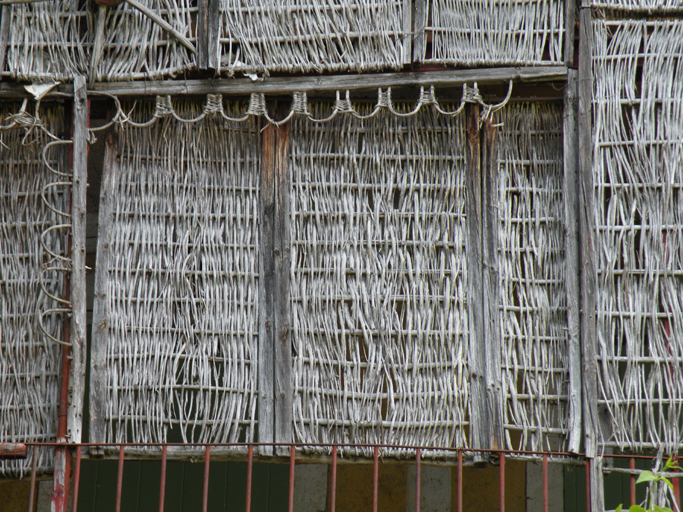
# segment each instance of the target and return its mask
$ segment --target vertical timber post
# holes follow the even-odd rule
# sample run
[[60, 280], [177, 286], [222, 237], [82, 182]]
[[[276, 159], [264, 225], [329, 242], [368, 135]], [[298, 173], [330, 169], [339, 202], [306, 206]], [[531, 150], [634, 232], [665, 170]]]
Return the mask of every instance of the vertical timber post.
[[501, 374], [501, 335], [500, 322], [499, 253], [498, 233], [499, 229], [498, 180], [498, 158], [497, 129], [492, 120], [485, 120], [482, 126], [481, 134], [483, 147], [482, 158], [482, 181], [483, 223], [482, 237], [483, 259], [483, 302], [484, 346], [486, 370], [486, 399], [488, 418], [488, 434], [490, 446], [494, 449], [502, 449], [503, 431], [503, 412]]
[[578, 195], [577, 191], [578, 175], [578, 163], [577, 90], [577, 70], [569, 69], [565, 92], [563, 124], [564, 141], [563, 146], [564, 171], [563, 178], [565, 229], [565, 241], [567, 320], [568, 329], [567, 338], [569, 357], [569, 437], [568, 450], [573, 453], [579, 453], [581, 448], [582, 420], [582, 394], [581, 347], [579, 321], [579, 260], [578, 237]]
[[198, 5], [197, 26], [196, 30], [197, 36], [197, 67], [201, 70], [219, 70], [219, 41], [220, 19], [220, 0], [198, 0]]
[[[468, 287], [467, 291], [468, 319], [470, 335], [469, 342], [469, 356], [471, 367], [471, 411], [470, 432], [471, 446], [475, 449], [490, 448], [488, 421], [486, 406], [486, 354], [484, 348], [484, 325], [483, 290], [481, 264], [483, 255], [481, 246], [483, 213], [482, 208], [481, 143], [479, 129], [480, 107], [475, 104], [467, 104], [465, 110], [468, 162], [466, 184], [466, 207], [468, 234], [467, 247]], [[484, 458], [478, 452], [475, 456], [475, 461], [480, 461]]]
[[107, 291], [107, 269], [109, 265], [111, 238], [112, 212], [113, 197], [116, 192], [114, 186], [118, 172], [118, 129], [114, 125], [105, 133], [105, 146], [103, 168], [100, 190], [100, 199], [96, 261], [100, 271], [96, 272], [93, 303], [93, 330], [91, 342], [91, 365], [89, 410], [90, 414], [89, 435], [90, 442], [101, 443], [106, 442], [105, 403], [105, 394], [106, 378], [105, 374], [106, 358], [106, 346], [109, 328], [109, 313]]
[[4, 71], [6, 59], [7, 49], [9, 42], [10, 26], [12, 11], [12, 5], [4, 4], [0, 10], [0, 82], [2, 79], [2, 71]]
[[88, 145], [87, 138], [89, 113], [86, 91], [86, 77], [80, 76], [74, 80], [73, 126], [73, 163], [71, 219], [71, 258], [72, 262], [70, 299], [72, 312], [71, 323], [71, 355], [69, 391], [69, 403], [67, 421], [67, 435], [71, 443], [81, 443], [83, 408], [85, 385], [87, 346], [86, 335], [86, 294], [85, 271], [85, 253], [87, 173], [87, 163]]

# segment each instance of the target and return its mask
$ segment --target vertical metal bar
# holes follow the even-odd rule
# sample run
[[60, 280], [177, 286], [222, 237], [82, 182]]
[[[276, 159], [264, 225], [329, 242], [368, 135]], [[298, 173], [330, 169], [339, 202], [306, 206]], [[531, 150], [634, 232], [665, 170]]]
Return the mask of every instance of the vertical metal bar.
[[207, 512], [208, 506], [209, 477], [210, 465], [210, 446], [206, 444], [205, 451], [205, 457], [204, 476], [203, 485], [202, 508], [202, 512]]
[[336, 504], [336, 491], [337, 469], [337, 461], [338, 447], [335, 445], [332, 450], [332, 458], [331, 477], [330, 508], [330, 512], [335, 512]]
[[378, 512], [378, 482], [379, 464], [378, 460], [379, 454], [379, 447], [375, 445], [373, 456], [373, 512]]
[[591, 483], [590, 468], [591, 466], [589, 458], [586, 458], [585, 461], [586, 486], [586, 498], [587, 502], [586, 507], [586, 512], [591, 512], [592, 509], [591, 504]]
[[462, 454], [462, 450], [458, 450], [457, 475], [457, 512], [463, 512], [463, 477], [462, 473], [463, 467]]
[[[680, 507], [681, 503], [680, 498], [680, 491], [679, 478], [671, 478], [674, 491], [673, 492], [677, 511], [681, 511]], [[679, 470], [677, 467], [674, 471], [678, 474]], [[675, 462], [678, 462], [676, 457], [678, 456], [674, 455]]]
[[122, 487], [123, 479], [124, 457], [124, 446], [120, 444], [119, 449], [118, 467], [117, 478], [116, 499], [115, 506], [115, 512], [120, 512], [121, 508]]
[[421, 450], [419, 447], [416, 451], [416, 458], [415, 495], [415, 511], [420, 512], [420, 506], [421, 496], [420, 498], [421, 490]]
[[[635, 484], [636, 482], [636, 478], [635, 474], [631, 474], [629, 479], [630, 481], [630, 504], [635, 506], [636, 502], [636, 488]], [[629, 461], [629, 466], [631, 470], [635, 470], [635, 460], [632, 456]]]
[[294, 508], [294, 495], [295, 473], [295, 446], [291, 444], [290, 449], [290, 459], [289, 468], [290, 472], [289, 477], [289, 494], [288, 511], [293, 512]]
[[28, 511], [33, 512], [34, 508], [35, 498], [36, 474], [37, 470], [38, 446], [32, 446], [32, 460], [31, 479], [30, 483], [29, 506]]
[[500, 504], [499, 506], [500, 512], [505, 512], [505, 453], [500, 453], [499, 466], [499, 494]]
[[544, 452], [543, 459], [543, 512], [548, 512], [549, 506], [548, 483], [548, 454]]
[[167, 445], [163, 445], [162, 449], [161, 464], [160, 490], [159, 505], [159, 512], [164, 512], [165, 496], [166, 479], [167, 459]]
[[252, 481], [253, 459], [253, 445], [250, 444], [248, 447], [247, 475], [246, 488], [246, 512], [250, 512], [251, 508], [251, 495]]
[[77, 512], [80, 478], [81, 460], [82, 454], [82, 450], [81, 446], [76, 446], [76, 456], [74, 474], [74, 487], [72, 508], [72, 512]]

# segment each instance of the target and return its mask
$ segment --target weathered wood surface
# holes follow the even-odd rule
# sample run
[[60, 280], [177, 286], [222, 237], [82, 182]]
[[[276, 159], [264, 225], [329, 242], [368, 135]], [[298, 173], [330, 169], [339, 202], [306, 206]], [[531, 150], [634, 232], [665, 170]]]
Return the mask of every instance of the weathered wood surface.
[[[469, 356], [471, 376], [471, 401], [470, 438], [471, 446], [476, 449], [489, 448], [489, 429], [488, 424], [486, 382], [486, 351], [481, 349], [485, 344], [482, 269], [482, 225], [483, 213], [482, 204], [481, 147], [479, 128], [479, 105], [468, 104], [465, 109], [468, 162], [466, 185], [467, 193], [467, 225], [468, 229], [467, 250], [468, 288], [467, 292], [468, 320], [470, 336]], [[474, 459], [482, 459], [476, 455]]]
[[427, 7], [426, 2], [429, 0], [413, 0], [413, 5], [414, 17], [413, 24], [414, 26], [412, 42], [412, 56], [414, 65], [419, 67], [425, 57], [426, 36], [427, 14]]
[[[262, 131], [262, 150], [259, 207], [259, 332], [258, 355], [258, 442], [263, 443], [274, 443], [274, 377], [275, 335], [276, 325], [273, 317], [276, 281], [273, 241], [276, 224], [275, 170], [277, 163], [277, 127], [268, 124]], [[262, 455], [272, 455], [272, 447], [260, 446], [259, 450]]]
[[197, 34], [197, 65], [200, 70], [217, 70], [219, 67], [219, 59], [218, 55], [219, 47], [220, 2], [220, 0], [199, 0], [196, 32]]
[[584, 448], [587, 457], [594, 458], [597, 454], [598, 431], [597, 396], [596, 325], [596, 266], [594, 248], [595, 225], [593, 199], [591, 103], [592, 93], [591, 63], [592, 21], [590, 9], [582, 9], [580, 21], [580, 47], [578, 81], [578, 105], [579, 167], [579, 230], [581, 255], [580, 260], [581, 306], [581, 340], [583, 359], [583, 400]]
[[74, 79], [73, 124], [73, 153], [71, 208], [71, 256], [72, 264], [70, 280], [71, 322], [71, 358], [69, 385], [69, 400], [67, 412], [67, 434], [69, 441], [77, 443], [81, 442], [87, 354], [86, 321], [86, 288], [85, 265], [87, 174], [88, 128], [89, 115], [86, 91], [86, 79], [82, 75]]
[[[333, 92], [337, 90], [369, 90], [381, 87], [420, 86], [456, 86], [469, 83], [487, 84], [505, 82], [512, 80], [516, 82], [562, 81], [566, 79], [568, 69], [564, 66], [541, 66], [537, 67], [505, 68], [492, 68], [376, 74], [364, 75], [335, 75], [300, 77], [272, 77], [262, 81], [254, 81], [248, 78], [242, 79], [173, 80], [163, 81], [97, 83], [92, 85], [92, 91], [105, 92], [119, 96], [136, 95], [173, 95], [177, 94], [198, 95], [219, 93], [226, 95], [243, 95], [252, 93], [289, 94], [293, 92]], [[0, 95], [4, 91], [0, 87]]]
[[[290, 334], [290, 265], [291, 259], [290, 210], [291, 180], [288, 166], [289, 148], [289, 125], [283, 125], [276, 130], [276, 147], [274, 175], [275, 194], [275, 229], [273, 233], [272, 246], [274, 262], [275, 280], [273, 309], [275, 325], [274, 355], [275, 361], [275, 441], [279, 443], [288, 443], [293, 441], [292, 430], [292, 403], [293, 397], [292, 372], [292, 358]], [[287, 454], [287, 448], [280, 450], [282, 455]]]
[[479, 345], [479, 351], [485, 352], [486, 376], [486, 401], [488, 413], [488, 431], [490, 446], [495, 449], [503, 449], [503, 411], [501, 373], [501, 346], [500, 307], [501, 303], [499, 285], [500, 281], [499, 270], [499, 246], [498, 235], [500, 224], [499, 215], [498, 160], [497, 129], [488, 119], [480, 130], [483, 147], [482, 170], [482, 190], [483, 224], [482, 232], [483, 268], [483, 313], [484, 337], [481, 341], [485, 344], [485, 350]]
[[114, 177], [118, 171], [118, 134], [116, 128], [112, 128], [105, 134], [105, 148], [101, 183], [98, 228], [98, 236], [96, 261], [101, 270], [96, 273], [94, 289], [91, 352], [90, 399], [89, 403], [90, 419], [90, 442], [101, 443], [106, 441], [105, 408], [105, 396], [106, 381], [105, 377], [106, 357], [106, 347], [109, 325], [109, 315], [107, 291], [107, 269], [109, 264], [110, 252], [113, 196], [116, 192], [113, 188]]
[[2, 5], [0, 12], [0, 81], [3, 79], [1, 74], [5, 67], [7, 48], [10, 33], [11, 9], [12, 9], [11, 5]]
[[569, 368], [569, 437], [568, 450], [573, 453], [579, 453], [581, 446], [582, 420], [581, 363], [581, 348], [579, 312], [579, 259], [578, 236], [578, 166], [579, 162], [577, 112], [577, 71], [569, 70], [565, 94], [563, 131], [564, 137], [564, 175], [563, 179], [565, 227], [565, 250], [567, 309]]
[[565, 11], [565, 36], [564, 57], [563, 59], [566, 66], [570, 67], [574, 67], [575, 41], [575, 31], [578, 12], [578, 5], [581, 0], [566, 0]]

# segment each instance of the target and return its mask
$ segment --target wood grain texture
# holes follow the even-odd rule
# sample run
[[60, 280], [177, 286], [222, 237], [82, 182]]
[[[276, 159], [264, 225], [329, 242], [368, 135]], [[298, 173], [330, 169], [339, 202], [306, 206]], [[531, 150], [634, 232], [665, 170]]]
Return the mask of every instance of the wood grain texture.
[[[89, 405], [90, 419], [89, 441], [97, 443], [106, 442], [105, 412], [106, 382], [105, 376], [106, 354], [106, 348], [109, 326], [109, 318], [107, 290], [107, 273], [103, 271], [96, 272], [94, 291], [91, 348], [91, 364]], [[111, 238], [112, 212], [112, 203], [114, 191], [112, 185], [115, 175], [118, 171], [118, 133], [116, 128], [112, 127], [105, 135], [105, 147], [101, 182], [98, 227], [98, 240], [96, 260], [99, 268], [107, 269], [109, 265]]]
[[7, 45], [9, 40], [11, 15], [12, 5], [2, 5], [0, 12], [0, 81], [2, 81], [2, 72], [5, 68], [6, 55], [7, 51]]
[[582, 417], [581, 366], [581, 349], [579, 303], [579, 289], [578, 202], [578, 168], [579, 164], [577, 110], [578, 106], [577, 89], [577, 71], [569, 70], [565, 94], [563, 131], [564, 139], [564, 168], [563, 187], [564, 191], [566, 280], [565, 285], [567, 297], [567, 315], [569, 362], [569, 452], [579, 453], [581, 445]]
[[70, 280], [70, 298], [72, 311], [71, 320], [71, 358], [69, 388], [70, 394], [67, 415], [67, 433], [71, 442], [81, 442], [87, 351], [86, 328], [86, 296], [85, 263], [87, 175], [88, 127], [89, 113], [86, 92], [86, 78], [78, 75], [74, 81], [73, 122], [73, 155], [71, 209], [71, 256], [72, 264]]

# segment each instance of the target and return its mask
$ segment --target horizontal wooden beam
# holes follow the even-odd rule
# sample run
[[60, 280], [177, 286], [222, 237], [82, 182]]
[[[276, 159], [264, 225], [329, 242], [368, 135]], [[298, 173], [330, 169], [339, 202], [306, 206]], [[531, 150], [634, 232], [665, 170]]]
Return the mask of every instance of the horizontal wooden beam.
[[388, 87], [421, 86], [453, 87], [476, 82], [480, 84], [503, 83], [511, 80], [519, 83], [561, 81], [566, 80], [568, 69], [564, 66], [543, 66], [539, 67], [472, 69], [353, 75], [337, 75], [298, 77], [275, 77], [253, 82], [250, 78], [230, 79], [178, 80], [135, 82], [96, 83], [92, 85], [90, 92], [102, 92], [119, 96], [172, 95], [204, 95], [208, 94], [245, 95], [253, 93], [276, 94], [290, 94], [294, 92], [305, 92], [309, 93], [342, 91], [347, 90], [369, 90]]

